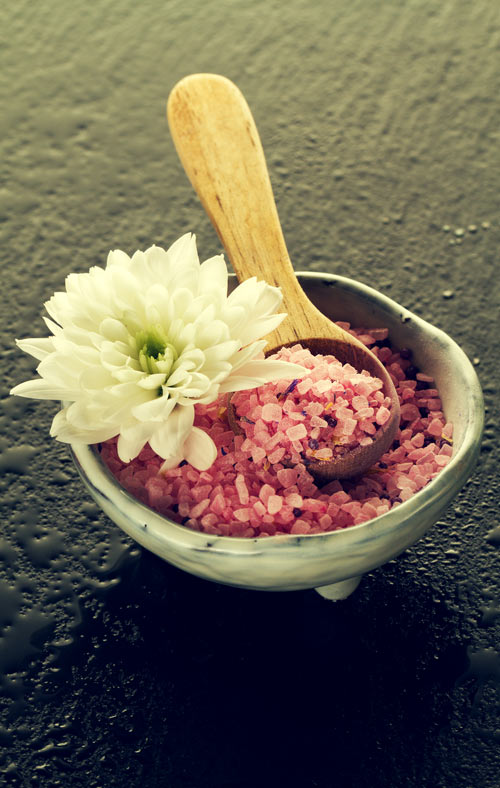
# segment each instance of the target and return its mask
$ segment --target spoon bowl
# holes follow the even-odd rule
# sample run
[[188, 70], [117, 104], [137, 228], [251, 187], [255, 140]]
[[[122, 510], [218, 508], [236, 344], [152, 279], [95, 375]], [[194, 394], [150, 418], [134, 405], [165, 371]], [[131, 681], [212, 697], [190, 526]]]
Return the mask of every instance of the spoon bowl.
[[93, 447], [79, 444], [72, 445], [72, 453], [79, 473], [94, 500], [112, 520], [137, 542], [174, 566], [205, 579], [248, 589], [283, 591], [315, 588], [324, 596], [333, 599], [344, 598], [355, 588], [362, 575], [392, 559], [419, 539], [431, 525], [439, 519], [472, 472], [479, 451], [484, 415], [482, 394], [475, 370], [465, 354], [449, 336], [375, 290], [354, 280], [329, 274], [297, 274], [308, 295], [317, 307], [329, 317], [352, 320], [353, 325], [368, 327], [388, 327], [391, 345], [411, 349], [416, 365], [425, 373], [433, 376], [439, 389], [446, 419], [454, 423], [453, 458], [429, 484], [405, 502], [368, 522], [333, 532], [301, 536], [288, 535], [249, 539], [234, 537], [212, 536], [186, 528], [153, 511], [124, 490], [101, 461], [98, 453]]
[[[320, 483], [359, 475], [375, 464], [391, 445], [399, 426], [399, 402], [393, 381], [385, 368], [372, 352], [357, 339], [336, 325], [309, 300], [297, 280], [287, 250], [274, 199], [261, 142], [250, 110], [241, 92], [230, 80], [214, 74], [193, 74], [178, 82], [169, 96], [167, 112], [172, 137], [183, 166], [225, 248], [239, 281], [257, 275], [268, 283], [281, 288], [287, 318], [268, 337], [268, 355], [281, 347], [300, 343], [314, 354], [333, 355], [344, 364], [348, 363], [359, 372], [365, 370], [382, 381], [384, 394], [390, 400], [388, 421], [378, 428], [371, 443], [335, 456], [331, 461], [317, 461], [308, 465], [308, 469]], [[229, 421], [235, 426], [234, 410]]]

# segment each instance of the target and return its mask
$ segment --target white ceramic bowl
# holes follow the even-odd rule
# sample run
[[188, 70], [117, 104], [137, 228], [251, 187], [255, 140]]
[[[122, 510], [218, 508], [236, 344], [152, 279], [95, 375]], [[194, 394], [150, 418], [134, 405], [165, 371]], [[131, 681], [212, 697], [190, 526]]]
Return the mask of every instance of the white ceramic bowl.
[[438, 520], [471, 473], [478, 455], [483, 425], [483, 399], [476, 373], [465, 354], [450, 337], [375, 290], [351, 279], [327, 274], [305, 273], [297, 275], [304, 290], [321, 311], [335, 320], [349, 320], [355, 326], [388, 327], [391, 344], [412, 349], [415, 364], [424, 372], [434, 377], [442, 399], [446, 419], [454, 423], [454, 445], [452, 461], [425, 488], [397, 507], [366, 523], [330, 533], [298, 536], [290, 535], [251, 539], [213, 536], [191, 530], [169, 520], [140, 503], [118, 484], [92, 447], [77, 445], [71, 446], [74, 460], [82, 478], [95, 501], [112, 520], [138, 543], [177, 567], [209, 580], [250, 589], [269, 590], [290, 590], [315, 588], [327, 598], [340, 599], [352, 592], [363, 574], [387, 562], [419, 539], [428, 528]]

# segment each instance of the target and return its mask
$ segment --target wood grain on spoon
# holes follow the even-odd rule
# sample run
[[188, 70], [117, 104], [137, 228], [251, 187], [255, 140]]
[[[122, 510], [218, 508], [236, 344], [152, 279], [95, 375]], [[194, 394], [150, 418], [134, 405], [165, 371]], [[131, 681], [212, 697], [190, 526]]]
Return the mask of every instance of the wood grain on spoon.
[[320, 481], [355, 476], [371, 467], [391, 445], [399, 425], [399, 401], [391, 378], [381, 363], [362, 343], [340, 328], [317, 309], [307, 297], [298, 282], [288, 254], [275, 203], [261, 142], [250, 110], [241, 92], [230, 80], [214, 74], [194, 74], [178, 82], [169, 96], [167, 112], [172, 137], [182, 164], [225, 248], [239, 281], [254, 276], [280, 288], [283, 294], [283, 308], [289, 314], [279, 327], [267, 336], [270, 352], [282, 346], [299, 342], [315, 353], [335, 355], [342, 363], [349, 363], [359, 371], [364, 369], [383, 380], [385, 394], [391, 398], [391, 418], [375, 434], [373, 443], [366, 447], [358, 447], [328, 462], [311, 463], [308, 467]]

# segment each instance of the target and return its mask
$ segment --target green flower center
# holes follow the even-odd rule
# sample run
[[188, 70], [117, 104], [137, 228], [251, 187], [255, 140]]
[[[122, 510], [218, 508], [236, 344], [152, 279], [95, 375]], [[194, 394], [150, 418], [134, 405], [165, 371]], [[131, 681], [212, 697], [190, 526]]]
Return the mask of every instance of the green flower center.
[[148, 374], [155, 374], [159, 373], [169, 375], [173, 365], [178, 358], [178, 352], [172, 343], [168, 342], [168, 337], [161, 326], [157, 325], [144, 330], [137, 332], [135, 338], [138, 355], [138, 359], [142, 370]]

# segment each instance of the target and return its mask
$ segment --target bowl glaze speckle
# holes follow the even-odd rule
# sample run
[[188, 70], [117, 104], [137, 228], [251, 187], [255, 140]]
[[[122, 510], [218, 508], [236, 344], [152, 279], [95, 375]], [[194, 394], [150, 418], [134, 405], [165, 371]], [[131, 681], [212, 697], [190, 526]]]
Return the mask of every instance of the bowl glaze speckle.
[[476, 373], [464, 352], [449, 336], [370, 287], [350, 279], [329, 274], [305, 273], [297, 275], [309, 298], [328, 316], [337, 320], [349, 320], [353, 326], [388, 327], [391, 344], [396, 347], [412, 349], [415, 364], [424, 372], [434, 377], [441, 396], [446, 419], [454, 423], [453, 459], [428, 485], [407, 501], [371, 521], [330, 533], [300, 536], [288, 535], [253, 539], [212, 536], [186, 528], [162, 516], [139, 502], [121, 487], [101, 461], [95, 449], [85, 445], [72, 445], [71, 451], [80, 475], [95, 501], [113, 521], [138, 543], [177, 567], [205, 579], [249, 589], [282, 591], [315, 588], [324, 596], [331, 599], [342, 599], [353, 591], [362, 575], [392, 559], [420, 538], [440, 517], [471, 474], [477, 459], [483, 427], [484, 411], [482, 394]]

